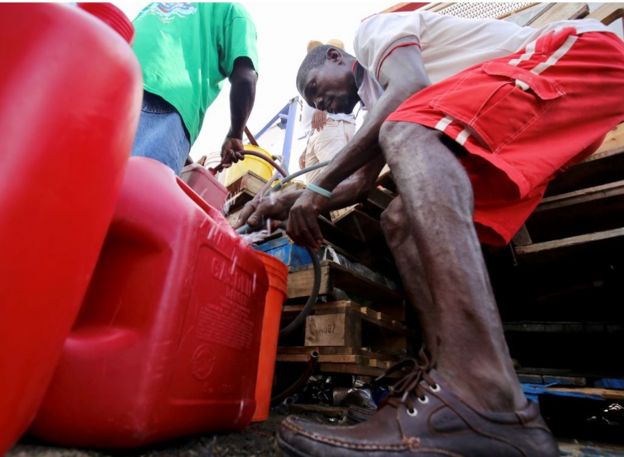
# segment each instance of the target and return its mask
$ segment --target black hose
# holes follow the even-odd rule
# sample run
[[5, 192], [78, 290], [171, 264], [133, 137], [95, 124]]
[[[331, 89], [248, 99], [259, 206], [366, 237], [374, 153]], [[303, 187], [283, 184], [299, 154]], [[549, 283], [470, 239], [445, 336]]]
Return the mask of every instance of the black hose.
[[300, 170], [282, 178], [273, 188], [273, 191], [278, 190], [286, 183], [295, 178], [307, 173], [323, 167], [329, 164], [330, 161], [324, 161], [311, 166]]
[[311, 258], [314, 272], [314, 280], [311, 294], [303, 308], [295, 318], [287, 325], [280, 330], [280, 336], [285, 336], [291, 333], [303, 323], [312, 310], [314, 305], [316, 302], [320, 288], [321, 278], [321, 272], [320, 263], [316, 254], [308, 248], [306, 248]]
[[[320, 263], [316, 254], [308, 248], [305, 248], [311, 257], [314, 273], [314, 279], [312, 291], [300, 313], [287, 325], [280, 330], [280, 336], [288, 335], [298, 328], [305, 320], [312, 310], [317, 299], [320, 288], [321, 278], [321, 272]], [[280, 189], [284, 184], [297, 177], [327, 165], [330, 161], [321, 162], [288, 175], [283, 168], [278, 166], [274, 161], [263, 155], [252, 151], [244, 151], [244, 154], [258, 157], [265, 160], [270, 163], [284, 176], [275, 186], [268, 189], [267, 194]], [[246, 223], [235, 231], [240, 234], [247, 233], [250, 228]]]
[[307, 382], [310, 377], [313, 373], [319, 358], [319, 353], [315, 350], [310, 352], [309, 358], [303, 371], [299, 378], [292, 384], [280, 393], [271, 398], [270, 402], [272, 406], [274, 406], [280, 403], [287, 398], [300, 390]]
[[253, 151], [244, 150], [243, 153], [244, 155], [248, 155], [263, 159], [273, 166], [282, 176], [286, 176], [289, 174], [288, 173], [282, 166], [277, 163], [271, 158], [266, 156], [266, 155]]
[[[280, 165], [271, 158], [263, 154], [253, 151], [243, 150], [243, 155], [247, 155], [256, 157], [264, 160], [272, 166], [283, 176], [287, 176], [288, 172]], [[224, 168], [223, 164], [219, 163], [216, 167], [209, 169], [214, 173], [221, 172]]]

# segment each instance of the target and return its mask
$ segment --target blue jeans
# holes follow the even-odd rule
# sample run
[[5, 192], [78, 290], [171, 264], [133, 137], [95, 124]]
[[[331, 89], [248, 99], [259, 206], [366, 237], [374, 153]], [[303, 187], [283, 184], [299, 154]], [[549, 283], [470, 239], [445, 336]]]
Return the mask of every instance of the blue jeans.
[[190, 152], [190, 144], [189, 137], [181, 117], [175, 108], [161, 97], [149, 92], [144, 91], [142, 107], [139, 123], [132, 150], [132, 156], [141, 156], [153, 158], [170, 167], [178, 176]]

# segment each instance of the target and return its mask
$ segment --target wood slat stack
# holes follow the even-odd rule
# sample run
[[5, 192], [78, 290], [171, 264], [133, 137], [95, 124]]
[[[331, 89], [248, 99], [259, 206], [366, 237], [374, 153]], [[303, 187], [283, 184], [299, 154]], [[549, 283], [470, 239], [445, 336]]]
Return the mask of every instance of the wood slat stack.
[[[590, 399], [588, 392], [604, 387], [605, 379], [612, 390], [591, 399], [606, 401], [620, 396], [624, 385], [624, 366], [616, 355], [624, 343], [624, 321], [621, 317], [621, 307], [624, 288], [624, 124], [620, 124], [607, 135], [599, 149], [585, 160], [565, 170], [550, 183], [545, 197], [513, 241], [509, 251], [488, 256], [489, 269], [503, 319], [506, 336], [521, 381], [528, 384], [565, 386], [576, 390], [570, 397], [544, 387], [541, 395], [549, 399], [547, 404], [561, 405], [574, 396]], [[538, 25], [554, 20], [587, 16], [609, 24], [622, 19], [624, 3], [599, 5], [573, 4], [554, 4], [542, 10], [527, 23]], [[555, 427], [563, 418], [559, 417], [548, 425]]]
[[[281, 362], [306, 362], [312, 349], [319, 354], [319, 369], [321, 373], [340, 373], [364, 376], [377, 376], [383, 373], [391, 364], [412, 353], [412, 347], [417, 338], [406, 322], [405, 300], [379, 222], [380, 215], [394, 196], [393, 192], [381, 186], [372, 190], [365, 202], [334, 212], [322, 221], [321, 227], [326, 244], [333, 254], [321, 262], [321, 284], [319, 293], [321, 297], [299, 333], [280, 341], [277, 360]], [[314, 276], [312, 267], [292, 268], [289, 275], [289, 301], [284, 310], [283, 320], [288, 321], [301, 310], [310, 293]]]
[[[607, 134], [601, 147], [589, 158], [571, 167], [551, 182], [545, 198], [527, 221], [524, 228], [514, 239], [506, 266], [500, 257], [493, 261], [490, 270], [502, 315], [511, 355], [516, 360], [521, 381], [532, 384], [553, 384], [574, 388], [595, 388], [604, 378], [624, 380], [624, 366], [614, 352], [624, 345], [624, 322], [620, 308], [624, 294], [624, 157], [624, 123]], [[557, 396], [558, 402], [567, 401], [569, 397]], [[603, 398], [612, 398], [617, 390]]]
[[[321, 373], [343, 373], [366, 376], [379, 376], [394, 362], [407, 355], [414, 340], [414, 334], [405, 323], [405, 302], [388, 248], [384, 239], [379, 220], [381, 214], [395, 194], [381, 185], [371, 191], [365, 202], [328, 214], [321, 218], [321, 229], [325, 239], [324, 256], [321, 262], [321, 282], [318, 302], [302, 326], [290, 336], [281, 339], [277, 358], [278, 362], [307, 362], [311, 350], [319, 353], [318, 367]], [[314, 274], [311, 263], [302, 264], [301, 248], [294, 247], [283, 231], [277, 231], [271, 240], [258, 244], [258, 248], [276, 256], [289, 263], [288, 298], [282, 317], [283, 327], [300, 312], [312, 289]], [[265, 180], [249, 172], [227, 187], [231, 195], [226, 204], [229, 222], [234, 225], [242, 208], [265, 184]]]

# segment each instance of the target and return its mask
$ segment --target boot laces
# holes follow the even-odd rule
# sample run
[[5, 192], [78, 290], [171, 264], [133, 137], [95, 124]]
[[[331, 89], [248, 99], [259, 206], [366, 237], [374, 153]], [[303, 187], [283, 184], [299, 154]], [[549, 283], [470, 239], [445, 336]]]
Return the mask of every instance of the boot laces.
[[423, 404], [428, 402], [427, 392], [427, 386], [431, 391], [436, 391], [440, 388], [431, 377], [429, 373], [433, 367], [433, 362], [423, 349], [421, 350], [417, 359], [409, 358], [403, 360], [397, 363], [388, 369], [385, 374], [379, 377], [376, 381], [383, 379], [394, 373], [403, 371], [407, 373], [390, 387], [390, 393], [384, 402], [396, 407], [400, 404], [404, 404], [407, 408], [409, 415], [416, 415], [416, 400]]

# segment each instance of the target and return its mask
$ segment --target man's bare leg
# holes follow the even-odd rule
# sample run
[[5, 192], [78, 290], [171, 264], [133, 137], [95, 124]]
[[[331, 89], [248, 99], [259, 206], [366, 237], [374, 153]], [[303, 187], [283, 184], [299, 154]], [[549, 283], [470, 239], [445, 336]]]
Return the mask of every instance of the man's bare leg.
[[[473, 201], [471, 184], [463, 168], [452, 152], [440, 140], [441, 133], [417, 124], [386, 122], [380, 133], [380, 143], [400, 194], [404, 213], [404, 224], [410, 228], [410, 236], [403, 235], [404, 242], [389, 242], [403, 278], [409, 278], [413, 271], [421, 267], [432, 298], [414, 303], [423, 319], [423, 335], [429, 351], [435, 355], [438, 372], [464, 401], [475, 408], [488, 411], [508, 411], [524, 406], [526, 401], [512, 366], [500, 319], [472, 219]], [[420, 292], [410, 289], [417, 286], [417, 282], [403, 279], [409, 297], [417, 297]], [[386, 227], [388, 237], [402, 237], [399, 231]]]
[[396, 196], [380, 217], [381, 226], [390, 250], [394, 253], [401, 253], [401, 255], [395, 255], [394, 259], [404, 284], [409, 284], [404, 290], [410, 303], [420, 305], [415, 307], [421, 327], [431, 330], [423, 334], [423, 344], [429, 350], [429, 354], [435, 359], [437, 355], [436, 351], [438, 347], [434, 316], [429, 312], [433, 307], [431, 294], [424, 276], [424, 272], [416, 246], [412, 238], [409, 225], [406, 221], [405, 211], [400, 196]]

